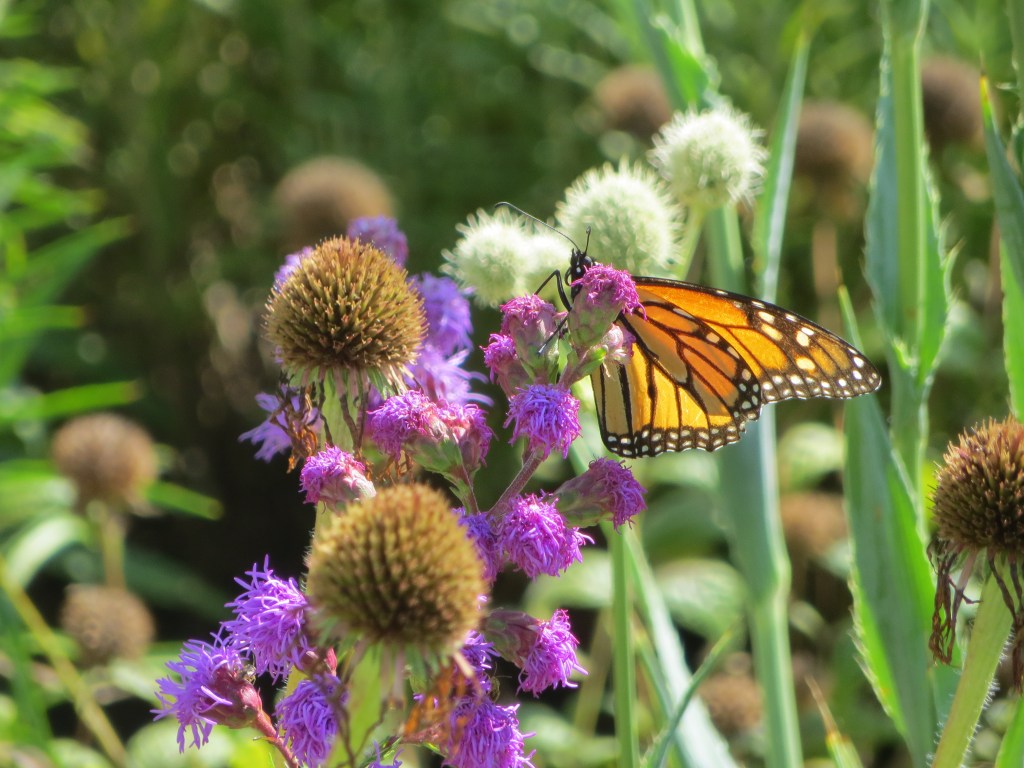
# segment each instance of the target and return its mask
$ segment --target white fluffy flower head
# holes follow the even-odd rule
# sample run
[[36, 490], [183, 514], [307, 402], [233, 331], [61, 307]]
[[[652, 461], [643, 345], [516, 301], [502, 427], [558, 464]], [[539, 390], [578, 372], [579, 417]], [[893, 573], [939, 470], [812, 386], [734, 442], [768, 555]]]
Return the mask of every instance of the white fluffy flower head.
[[753, 127], [749, 117], [726, 104], [704, 112], [677, 113], [655, 138], [650, 155], [652, 163], [669, 183], [677, 199], [686, 206], [708, 210], [751, 198], [763, 174], [766, 152], [759, 142], [760, 131]]
[[571, 185], [556, 211], [556, 221], [573, 239], [582, 244], [587, 241], [587, 227], [592, 228], [588, 250], [595, 260], [639, 275], [652, 274], [665, 274], [676, 256], [682, 214], [663, 183], [654, 173], [639, 165], [622, 162], [617, 168], [609, 164], [586, 172]]

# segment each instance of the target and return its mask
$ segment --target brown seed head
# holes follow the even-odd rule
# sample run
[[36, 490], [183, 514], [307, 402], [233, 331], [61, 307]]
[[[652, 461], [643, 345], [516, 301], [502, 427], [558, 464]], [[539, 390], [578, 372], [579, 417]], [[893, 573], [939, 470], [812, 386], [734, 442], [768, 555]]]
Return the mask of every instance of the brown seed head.
[[933, 153], [937, 154], [951, 144], [960, 144], [972, 147], [980, 147], [982, 132], [982, 120], [979, 93], [980, 73], [975, 67], [952, 57], [935, 57], [925, 61], [922, 66], [922, 93], [925, 130]]
[[704, 702], [712, 721], [717, 729], [727, 738], [733, 737], [750, 730], [759, 724], [763, 715], [763, 699], [760, 687], [755, 679], [747, 673], [725, 673], [711, 675], [699, 686], [698, 693]]
[[123, 589], [97, 585], [73, 585], [68, 588], [60, 616], [61, 626], [77, 643], [81, 651], [80, 663], [84, 666], [103, 665], [114, 659], [135, 659], [141, 657], [155, 636], [153, 619], [147, 607], [138, 597]]
[[972, 551], [987, 550], [990, 557], [1002, 553], [1018, 556], [1024, 551], [1024, 426], [1013, 417], [1000, 422], [990, 421], [968, 433], [962, 434], [957, 445], [950, 444], [936, 478], [933, 514], [939, 539], [947, 541], [957, 549]]
[[595, 88], [594, 95], [608, 128], [627, 132], [642, 140], [648, 140], [671, 118], [672, 109], [663, 84], [657, 72], [649, 66], [626, 65], [616, 68], [603, 77]]
[[310, 556], [307, 591], [320, 625], [337, 636], [357, 636], [392, 647], [417, 649], [427, 660], [454, 654], [479, 620], [479, 597], [486, 592], [482, 565], [474, 546], [443, 496], [428, 486], [416, 483], [385, 488], [376, 496], [348, 506], [316, 539]]
[[387, 381], [398, 383], [406, 366], [414, 361], [424, 332], [425, 320], [422, 299], [408, 283], [406, 271], [374, 246], [339, 236], [325, 241], [306, 257], [269, 297], [266, 336], [278, 349], [284, 369], [290, 374], [305, 379], [322, 379], [333, 371], [382, 376]]
[[794, 174], [810, 183], [815, 201], [826, 213], [844, 221], [859, 213], [861, 205], [859, 193], [867, 185], [873, 162], [873, 134], [871, 124], [860, 112], [845, 104], [829, 101], [806, 102], [801, 112], [795, 148]]
[[289, 171], [280, 181], [274, 193], [274, 199], [280, 215], [286, 251], [292, 252], [312, 243], [345, 232], [348, 224], [354, 219], [366, 216], [393, 215], [394, 208], [388, 188], [379, 176], [365, 165], [351, 158], [331, 156], [322, 156], [311, 159]]
[[59, 472], [72, 480], [77, 487], [79, 504], [84, 505], [93, 500], [129, 504], [139, 501], [143, 490], [157, 478], [157, 460], [152, 440], [142, 428], [127, 419], [113, 413], [98, 413], [72, 419], [60, 428], [54, 436], [51, 449], [54, 462]]

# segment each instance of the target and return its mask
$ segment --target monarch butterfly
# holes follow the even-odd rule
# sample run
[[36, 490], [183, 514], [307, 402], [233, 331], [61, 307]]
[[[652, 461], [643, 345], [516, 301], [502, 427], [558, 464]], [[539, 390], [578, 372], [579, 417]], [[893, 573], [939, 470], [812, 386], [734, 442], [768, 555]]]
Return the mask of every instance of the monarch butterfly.
[[[623, 457], [651, 456], [664, 452], [697, 448], [710, 451], [739, 440], [748, 422], [758, 419], [762, 404], [793, 398], [848, 398], [874, 391], [881, 385], [880, 375], [862, 353], [826, 329], [783, 308], [753, 298], [687, 282], [649, 277], [633, 277], [645, 314], [620, 315], [616, 323], [633, 336], [632, 354], [626, 363], [606, 363], [591, 375], [601, 435], [608, 450]], [[597, 262], [574, 245], [565, 278], [571, 293], [566, 297], [561, 274], [555, 273], [561, 298], [568, 309], [581, 288], [575, 283]]]

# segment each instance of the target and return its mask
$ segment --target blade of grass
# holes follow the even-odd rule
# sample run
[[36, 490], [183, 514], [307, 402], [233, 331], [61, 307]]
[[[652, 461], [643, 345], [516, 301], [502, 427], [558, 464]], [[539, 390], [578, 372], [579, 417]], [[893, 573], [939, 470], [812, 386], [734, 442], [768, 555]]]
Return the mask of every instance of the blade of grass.
[[994, 768], [1016, 768], [1024, 764], [1024, 710], [1018, 698], [1013, 718], [1003, 737], [996, 759]]
[[806, 78], [809, 43], [807, 36], [802, 33], [798, 37], [780, 103], [781, 107], [776, 119], [763, 186], [763, 193], [758, 202], [751, 242], [754, 251], [762, 264], [759, 296], [771, 302], [776, 297], [783, 236], [794, 162], [797, 128]]
[[987, 79], [981, 80], [981, 97], [986, 153], [991, 173], [994, 199], [1001, 243], [1001, 276], [1003, 291], [1004, 355], [1009, 384], [1012, 409], [1019, 416], [1024, 413], [1024, 192], [1008, 160], [994, 120]]
[[[791, 571], [780, 522], [775, 444], [774, 412], [769, 409], [762, 412], [760, 421], [753, 424], [742, 441], [720, 451], [721, 461], [728, 462], [728, 469], [723, 468], [723, 477], [743, 478], [743, 482], [724, 482], [721, 491], [730, 537], [730, 551], [748, 586], [748, 611], [755, 672], [765, 694], [765, 729], [767, 736], [766, 763], [771, 767], [785, 767], [803, 764], [789, 642], [788, 605]], [[745, 292], [742, 252], [735, 210], [719, 209], [708, 214], [706, 230], [712, 283], [727, 290]]]

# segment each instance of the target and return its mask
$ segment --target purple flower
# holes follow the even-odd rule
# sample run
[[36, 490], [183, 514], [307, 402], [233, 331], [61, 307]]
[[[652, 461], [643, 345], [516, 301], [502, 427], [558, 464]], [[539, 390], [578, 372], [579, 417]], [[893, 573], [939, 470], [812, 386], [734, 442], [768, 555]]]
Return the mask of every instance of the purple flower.
[[478, 554], [484, 566], [484, 579], [490, 583], [494, 581], [503, 564], [502, 547], [488, 513], [465, 514], [465, 510], [457, 507], [456, 512], [461, 514], [460, 522], [466, 527], [468, 535], [476, 546]]
[[558, 323], [558, 313], [553, 305], [534, 294], [514, 298], [500, 307], [503, 317], [500, 332], [517, 340], [524, 335], [530, 337], [531, 341], [543, 343], [555, 330]]
[[334, 676], [320, 675], [301, 681], [292, 693], [278, 702], [276, 710], [279, 724], [291, 749], [302, 764], [315, 768], [321, 765], [330, 754], [338, 729], [338, 722], [335, 707], [344, 706], [347, 696], [342, 689], [340, 681]]
[[471, 348], [471, 338], [472, 326], [469, 300], [454, 280], [446, 277], [438, 277], [425, 273], [412, 278], [411, 282], [423, 298], [427, 327], [426, 344], [434, 348], [442, 357], [448, 357], [459, 351]]
[[536, 695], [547, 688], [555, 686], [575, 687], [575, 683], [570, 682], [569, 677], [575, 671], [586, 672], [578, 663], [576, 653], [579, 642], [572, 633], [567, 610], [560, 609], [555, 611], [550, 620], [539, 622], [535, 630], [534, 640], [524, 658], [514, 661], [521, 667], [520, 690]]
[[579, 402], [568, 390], [558, 386], [536, 384], [519, 391], [509, 399], [509, 413], [504, 426], [514, 422], [512, 441], [525, 436], [529, 450], [540, 450], [545, 458], [555, 449], [559, 449], [564, 457], [568, 456], [570, 444], [581, 432], [578, 416]]
[[592, 309], [598, 307], [607, 308], [613, 319], [620, 314], [629, 314], [642, 308], [635, 284], [630, 273], [604, 264], [595, 264], [588, 268], [581, 278], [573, 283], [573, 290], [579, 289], [573, 302], [574, 306], [580, 301], [585, 308]]
[[478, 372], [466, 370], [464, 364], [469, 354], [469, 350], [462, 350], [448, 357], [443, 356], [438, 350], [426, 344], [421, 349], [417, 360], [409, 368], [408, 384], [413, 388], [420, 390], [433, 400], [463, 403], [475, 401], [487, 404], [491, 403], [490, 397], [472, 392], [470, 388], [472, 380], [484, 381], [485, 377]]
[[524, 755], [524, 739], [534, 734], [521, 734], [516, 712], [518, 705], [503, 707], [496, 704], [486, 696], [476, 697], [470, 696], [464, 698], [454, 706], [450, 716], [451, 734], [445, 749], [445, 765], [455, 768], [532, 768], [532, 753]]
[[260, 447], [256, 454], [256, 458], [263, 461], [270, 461], [275, 455], [289, 451], [293, 445], [293, 439], [300, 436], [300, 432], [307, 431], [319, 432], [323, 426], [319, 410], [308, 406], [305, 398], [287, 386], [283, 385], [276, 394], [258, 393], [255, 398], [258, 405], [269, 414], [265, 421], [253, 429], [241, 434], [239, 441], [247, 440]]
[[474, 671], [475, 675], [475, 682], [479, 689], [485, 693], [490, 691], [492, 686], [490, 675], [493, 668], [492, 659], [498, 656], [492, 644], [479, 632], [473, 629], [468, 635], [465, 643], [460, 650], [461, 655]]
[[213, 643], [191, 640], [184, 643], [179, 659], [167, 662], [166, 667], [180, 677], [180, 682], [168, 677], [157, 679], [159, 689], [156, 694], [162, 706], [153, 712], [158, 720], [172, 714], [177, 718], [179, 725], [177, 739], [180, 751], [184, 752], [186, 745], [185, 735], [188, 730], [192, 734], [191, 746], [200, 747], [207, 743], [214, 724], [222, 724], [234, 729], [254, 725], [261, 733], [273, 735], [274, 730], [268, 716], [263, 712], [261, 699], [248, 674], [246, 661], [234, 645], [219, 637]]
[[512, 394], [515, 390], [528, 386], [531, 382], [530, 376], [519, 359], [514, 339], [510, 336], [503, 334], [491, 334], [489, 344], [482, 348], [485, 364], [489, 370], [491, 381], [497, 382], [507, 396]]
[[303, 258], [312, 253], [314, 249], [311, 247], [306, 247], [298, 252], [287, 255], [282, 265], [274, 275], [273, 290], [279, 290], [287, 279], [296, 269]]
[[457, 444], [463, 466], [471, 473], [480, 468], [489, 449], [494, 433], [487, 424], [485, 412], [473, 404], [448, 403], [440, 408], [440, 418], [444, 422], [447, 432], [447, 438]]
[[375, 489], [371, 481], [367, 478], [365, 465], [350, 454], [333, 445], [329, 445], [321, 451], [307, 458], [300, 474], [301, 487], [306, 494], [306, 502], [313, 504], [323, 502], [332, 506], [340, 506], [357, 499], [368, 498], [375, 495]]
[[573, 562], [582, 560], [580, 546], [593, 540], [576, 529], [568, 527], [553, 503], [531, 494], [514, 498], [508, 514], [502, 519], [498, 533], [498, 539], [502, 550], [510, 560], [532, 579], [542, 574], [557, 576]]
[[348, 225], [346, 234], [349, 239], [357, 240], [374, 245], [390, 257], [398, 264], [404, 266], [408, 257], [408, 245], [406, 236], [398, 227], [395, 220], [385, 215], [375, 217], [363, 217], [352, 220]]
[[368, 413], [367, 426], [368, 435], [377, 443], [380, 449], [394, 460], [398, 460], [402, 452], [412, 440], [423, 439], [437, 442], [444, 437], [444, 426], [440, 419], [439, 406], [422, 392], [417, 390], [410, 390], [405, 393], [388, 398], [380, 407]]
[[599, 458], [592, 462], [585, 472], [562, 485], [557, 492], [559, 510], [571, 524], [583, 527], [594, 524], [610, 516], [616, 528], [631, 522], [633, 517], [647, 508], [644, 499], [645, 490], [635, 478], [629, 468], [625, 467], [621, 462], [606, 458]]
[[587, 269], [583, 276], [573, 283], [574, 300], [568, 319], [570, 337], [576, 349], [588, 349], [596, 345], [604, 338], [615, 321], [622, 314], [628, 314], [637, 310], [643, 311], [635, 285], [630, 274], [606, 265], [596, 264]]
[[301, 666], [306, 653], [316, 651], [307, 633], [306, 617], [307, 599], [293, 579], [284, 580], [274, 575], [267, 556], [261, 570], [256, 563], [246, 574], [251, 580], [235, 579], [244, 589], [243, 593], [227, 605], [235, 613], [235, 618], [223, 623], [224, 630], [234, 637], [240, 647], [252, 652], [256, 673], [269, 673], [276, 681], [287, 676], [294, 666]]

